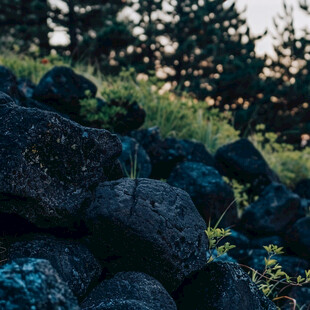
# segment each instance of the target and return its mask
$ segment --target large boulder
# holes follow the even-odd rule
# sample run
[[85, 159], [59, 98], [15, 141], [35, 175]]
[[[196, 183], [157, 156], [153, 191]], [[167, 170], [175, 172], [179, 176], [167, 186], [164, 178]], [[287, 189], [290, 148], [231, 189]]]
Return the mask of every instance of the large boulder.
[[149, 156], [141, 145], [134, 139], [130, 137], [126, 136], [118, 136], [122, 144], [122, 153], [119, 159], [125, 176], [130, 176], [140, 178], [147, 178], [150, 176], [152, 168]]
[[213, 156], [208, 152], [203, 144], [195, 141], [185, 140], [179, 140], [179, 142], [183, 147], [185, 155], [185, 159], [186, 161], [202, 163], [208, 166], [214, 167], [215, 166], [215, 162]]
[[88, 190], [100, 182], [122, 176], [121, 171], [117, 168], [117, 158], [121, 152], [121, 144], [118, 138], [107, 131], [83, 127], [56, 114], [35, 109], [22, 108], [12, 104], [1, 104], [0, 109], [0, 213], [15, 214], [35, 224], [39, 227], [50, 227], [61, 226], [70, 227], [74, 221], [82, 202], [88, 194]]
[[73, 70], [67, 67], [57, 66], [46, 73], [42, 78], [34, 90], [33, 94], [33, 98], [43, 103], [50, 105], [58, 111], [69, 116], [74, 120], [79, 121], [80, 119], [80, 105], [79, 101], [87, 97], [87, 93], [94, 98], [97, 92], [97, 87], [90, 81], [84, 77], [75, 73]]
[[152, 170], [151, 177], [157, 179], [167, 179], [174, 167], [180, 162], [184, 161], [186, 157], [183, 146], [179, 142], [177, 139], [173, 138], [161, 139], [158, 127], [153, 128], [145, 129], [137, 131], [131, 132], [131, 136], [141, 144], [148, 154], [150, 158], [152, 166]]
[[70, 290], [52, 267], [48, 261], [39, 259], [17, 259], [5, 265], [0, 268], [0, 309], [11, 310], [30, 310], [49, 310], [53, 309], [66, 310], [76, 310], [80, 309], [75, 298]]
[[242, 216], [240, 226], [249, 233], [254, 236], [275, 235], [283, 234], [301, 215], [301, 205], [299, 196], [287, 189], [284, 185], [276, 183], [272, 183], [263, 191], [260, 198], [245, 209]]
[[145, 129], [131, 132], [130, 134], [147, 152], [150, 158], [152, 166], [152, 170], [151, 177], [157, 179], [167, 179], [172, 171], [178, 163], [185, 161], [200, 162], [210, 166], [214, 166], [214, 159], [205, 148], [203, 144], [197, 142], [186, 140], [182, 140], [171, 138], [161, 139], [158, 127]]
[[173, 295], [179, 310], [188, 310], [192, 309], [199, 310], [211, 309], [222, 310], [237, 310], [241, 309], [252, 310], [276, 310], [276, 306], [267, 298], [263, 294], [251, 280], [248, 274], [241, 269], [238, 264], [226, 262], [214, 262], [209, 264], [203, 269], [194, 273], [185, 279], [183, 283]]
[[84, 310], [176, 310], [176, 306], [172, 298], [158, 281], [151, 277], [145, 274], [136, 272], [122, 272], [115, 275], [115, 277], [110, 280], [104, 281], [93, 290], [80, 307]]
[[11, 260], [15, 260], [18, 258], [36, 258], [45, 259], [49, 261], [54, 269], [56, 270], [61, 278], [78, 298], [82, 298], [87, 292], [90, 286], [98, 280], [101, 274], [102, 270], [100, 266], [90, 251], [84, 246], [75, 241], [71, 241], [63, 239], [57, 239], [54, 237], [46, 235], [33, 235], [25, 237], [11, 245], [8, 250], [8, 256]]
[[200, 268], [205, 264], [206, 258], [207, 240], [205, 232], [206, 226], [187, 193], [179, 189], [174, 188], [163, 182], [146, 179], [122, 179], [112, 182], [105, 182], [99, 185], [93, 194], [93, 199], [86, 211], [85, 219], [86, 227], [91, 231], [87, 242], [92, 251], [111, 272], [127, 271], [132, 270], [144, 272], [156, 278], [169, 290], [175, 288], [186, 275]]
[[234, 202], [234, 195], [233, 191], [229, 185], [225, 183], [221, 175], [213, 167], [207, 166], [201, 163], [189, 162], [185, 162], [178, 165], [172, 172], [167, 182], [171, 185], [185, 190], [189, 194], [195, 205], [207, 223], [211, 220], [211, 224], [215, 224], [228, 207], [230, 206], [220, 224], [221, 226], [226, 227], [236, 223], [238, 219], [236, 204]]
[[295, 253], [299, 256], [304, 258], [310, 260], [310, 217], [306, 217], [299, 219], [287, 232], [285, 238], [285, 240], [289, 248]]
[[23, 99], [23, 93], [19, 90], [16, 77], [9, 69], [3, 66], [0, 66], [0, 91], [3, 92], [14, 99], [15, 102], [18, 103]]
[[225, 145], [219, 148], [215, 154], [216, 166], [219, 169], [220, 173], [236, 180], [244, 184], [250, 184], [252, 193], [258, 193], [272, 182], [278, 182], [279, 180], [275, 173], [270, 168], [260, 153], [248, 139], [241, 139], [233, 143]]

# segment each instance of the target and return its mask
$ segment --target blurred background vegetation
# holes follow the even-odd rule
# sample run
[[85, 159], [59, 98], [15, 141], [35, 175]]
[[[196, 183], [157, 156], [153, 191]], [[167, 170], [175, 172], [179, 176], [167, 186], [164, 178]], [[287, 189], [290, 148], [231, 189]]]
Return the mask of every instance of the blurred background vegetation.
[[[0, 62], [10, 68], [19, 76], [31, 78], [34, 83], [52, 66], [59, 63], [69, 65], [99, 81], [101, 93], [108, 83], [118, 85], [114, 77], [125, 80], [119, 73], [132, 70], [145, 79], [153, 79], [157, 87], [171, 91], [158, 102], [149, 99], [152, 94], [147, 92], [147, 86], [139, 84], [140, 104], [145, 107], [148, 99], [149, 115], [145, 126], [158, 125], [154, 122], [162, 122], [161, 131], [164, 136], [173, 134], [183, 137], [194, 137], [198, 140], [211, 140], [210, 135], [226, 141], [223, 137], [224, 127], [207, 131], [209, 124], [204, 123], [205, 111], [220, 110], [233, 130], [226, 134], [235, 137], [235, 132], [242, 136], [260, 136], [256, 140], [263, 149], [266, 141], [290, 144], [296, 149], [304, 149], [309, 145], [310, 119], [310, 29], [304, 28], [301, 34], [296, 34], [292, 8], [284, 2], [282, 13], [275, 17], [274, 56], [258, 57], [255, 52], [255, 42], [265, 35], [253, 36], [242, 11], [238, 10], [235, 2], [220, 0], [112, 0], [1, 0], [0, 5], [0, 41], [1, 51]], [[152, 120], [154, 113], [163, 113], [159, 108], [164, 100], [169, 101], [170, 109], [165, 111], [165, 115]], [[66, 42], [51, 43], [51, 35], [60, 30], [66, 38]], [[300, 8], [310, 16], [310, 0], [300, 0]], [[179, 113], [192, 113], [188, 121], [196, 123], [191, 126], [184, 126], [187, 118]], [[183, 105], [192, 106], [195, 100], [199, 102], [199, 109], [187, 110]], [[262, 133], [273, 132], [274, 136], [258, 133], [255, 128], [264, 123]], [[171, 99], [171, 93], [178, 96], [179, 100]], [[211, 151], [217, 146], [210, 144]]]

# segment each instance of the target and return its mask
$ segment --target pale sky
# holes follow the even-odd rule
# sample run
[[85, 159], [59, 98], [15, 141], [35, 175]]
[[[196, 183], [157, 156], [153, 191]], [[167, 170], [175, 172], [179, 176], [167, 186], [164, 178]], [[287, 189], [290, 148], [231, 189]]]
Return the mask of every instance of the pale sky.
[[[283, 12], [283, 0], [236, 0], [237, 6], [241, 9], [247, 7], [246, 16], [248, 23], [253, 34], [261, 34], [267, 29], [272, 33], [274, 30], [273, 22], [273, 18], [279, 13]], [[299, 29], [303, 28], [306, 26], [310, 26], [310, 17], [300, 10], [298, 6], [298, 0], [285, 0], [289, 5], [293, 5], [294, 9], [295, 21], [296, 28]], [[265, 53], [272, 54], [272, 40], [270, 35], [267, 35], [266, 37], [257, 43], [256, 50], [259, 55], [264, 55]], [[60, 30], [52, 36], [51, 41], [53, 44], [66, 43], [67, 39]], [[57, 2], [61, 2], [61, 0], [49, 0], [53, 3]], [[228, 0], [229, 3], [233, 0]]]
[[[283, 0], [237, 0], [237, 4], [239, 8], [244, 8], [246, 5], [247, 7], [246, 15], [248, 23], [253, 34], [259, 34], [263, 32], [268, 28], [271, 32], [274, 30], [273, 21], [273, 17], [279, 13], [283, 13]], [[307, 16], [298, 6], [298, 0], [286, 0], [287, 4], [294, 6], [295, 25], [297, 29], [301, 29], [307, 26], [310, 28], [310, 16]], [[257, 43], [256, 49], [258, 54], [262, 55], [266, 53], [272, 53], [272, 40], [270, 36], [268, 36]]]

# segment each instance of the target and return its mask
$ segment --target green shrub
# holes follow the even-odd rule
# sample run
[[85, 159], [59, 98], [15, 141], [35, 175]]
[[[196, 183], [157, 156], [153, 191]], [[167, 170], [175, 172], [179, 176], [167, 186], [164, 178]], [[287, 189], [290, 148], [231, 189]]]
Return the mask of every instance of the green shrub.
[[114, 130], [114, 124], [116, 124], [117, 118], [120, 114], [126, 114], [126, 110], [121, 107], [108, 104], [110, 103], [99, 105], [97, 98], [87, 98], [80, 101], [81, 108], [80, 113], [86, 123], [92, 126], [109, 130], [113, 132]]
[[250, 139], [262, 154], [271, 168], [277, 173], [280, 179], [284, 184], [290, 188], [294, 188], [295, 184], [299, 181], [306, 178], [310, 178], [310, 148], [308, 147], [303, 150], [294, 150], [293, 146], [291, 145], [276, 142], [278, 136], [274, 133], [264, 133], [264, 125], [259, 125], [257, 128], [257, 132], [250, 137]]
[[[187, 95], [178, 96], [171, 92], [163, 92], [163, 84], [150, 74], [147, 80], [137, 80], [135, 72], [132, 69], [127, 71], [122, 71], [119, 76], [113, 77], [101, 77], [102, 81], [100, 87], [102, 96], [108, 103], [113, 101], [126, 102], [136, 102], [146, 110], [146, 119], [143, 127], [147, 128], [159, 126], [162, 138], [172, 137], [195, 140], [203, 143], [210, 152], [214, 153], [218, 147], [238, 139], [239, 132], [234, 129], [230, 124], [232, 120], [231, 114], [227, 113], [220, 113], [218, 110], [209, 108], [205, 102], [200, 102]], [[83, 116], [89, 119], [96, 119], [106, 123], [109, 116], [114, 114], [114, 111], [102, 111], [100, 116], [87, 115], [95, 112], [95, 103], [83, 101], [81, 105], [88, 106], [83, 112]], [[102, 113], [106, 113], [105, 117]]]

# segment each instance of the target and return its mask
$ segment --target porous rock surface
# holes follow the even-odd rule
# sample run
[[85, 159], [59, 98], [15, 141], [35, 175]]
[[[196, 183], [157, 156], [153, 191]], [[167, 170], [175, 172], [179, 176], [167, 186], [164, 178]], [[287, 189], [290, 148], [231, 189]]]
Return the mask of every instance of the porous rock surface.
[[107, 131], [83, 127], [62, 117], [57, 114], [34, 109], [23, 108], [13, 104], [0, 104], [0, 213], [16, 214], [41, 227], [70, 226], [75, 219], [76, 214], [90, 187], [94, 186], [99, 182], [119, 177], [123, 174], [117, 168], [116, 161], [121, 152], [121, 144], [118, 138]]
[[220, 225], [224, 227], [230, 226], [236, 223], [238, 218], [236, 205], [234, 203], [234, 194], [230, 186], [226, 183], [224, 181], [222, 177], [215, 168], [196, 162], [185, 162], [178, 165], [172, 172], [167, 182], [171, 185], [185, 190], [189, 194], [195, 205], [207, 223], [211, 220], [212, 225], [216, 223], [225, 211], [227, 208], [227, 211], [222, 220]]
[[22, 240], [13, 243], [8, 250], [8, 256], [11, 260], [15, 260], [18, 258], [38, 258], [48, 260], [52, 266], [58, 273], [61, 278], [68, 286], [77, 298], [83, 297], [87, 292], [90, 285], [99, 279], [102, 269], [92, 254], [86, 247], [75, 241], [63, 239], [58, 239], [52, 236], [46, 235], [30, 235], [22, 238]]
[[285, 237], [285, 241], [286, 241], [288, 247], [295, 253], [299, 256], [304, 258], [310, 260], [310, 217], [305, 217], [300, 219], [291, 227], [291, 228], [287, 230]]
[[284, 185], [276, 183], [272, 183], [264, 190], [259, 199], [247, 207], [244, 211], [241, 220], [241, 224], [244, 230], [256, 236], [272, 235], [283, 234], [300, 216], [302, 211], [301, 208], [301, 202], [299, 196], [287, 189]]
[[5, 265], [0, 268], [0, 309], [11, 310], [76, 310], [80, 309], [76, 299], [70, 290], [52, 267], [48, 261], [39, 259], [17, 259]]
[[159, 280], [168, 290], [175, 288], [186, 275], [204, 266], [206, 259], [207, 238], [204, 231], [206, 226], [187, 193], [179, 189], [170, 186], [163, 182], [147, 179], [122, 179], [115, 181], [102, 183], [98, 186], [93, 194], [93, 199], [89, 207], [86, 211], [85, 220], [86, 226], [91, 234], [88, 240], [88, 244], [97, 257], [113, 272], [132, 270], [144, 272]]
[[238, 310], [242, 309], [251, 310], [276, 310], [276, 306], [267, 298], [263, 294], [251, 280], [247, 273], [244, 272], [238, 264], [226, 262], [214, 262], [209, 264], [203, 269], [190, 275], [184, 281], [178, 289], [173, 295], [179, 310], [187, 310], [191, 309], [200, 310], [210, 309], [215, 310]]
[[234, 142], [220, 147], [215, 154], [216, 166], [220, 172], [220, 173], [236, 180], [243, 184], [251, 184], [251, 194], [260, 192], [272, 182], [278, 182], [279, 180], [276, 174], [272, 171], [263, 157], [250, 141], [246, 139], [241, 139]]
[[133, 272], [122, 272], [115, 275], [115, 277], [109, 280], [105, 280], [94, 289], [80, 307], [84, 310], [177, 310], [176, 306], [172, 298], [158, 281], [151, 277], [143, 273]]

